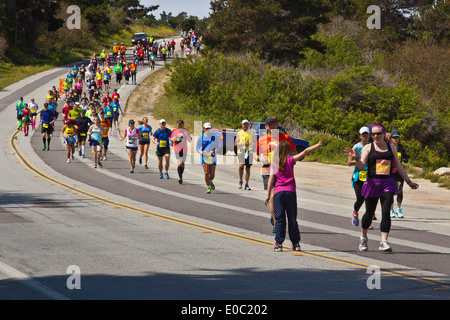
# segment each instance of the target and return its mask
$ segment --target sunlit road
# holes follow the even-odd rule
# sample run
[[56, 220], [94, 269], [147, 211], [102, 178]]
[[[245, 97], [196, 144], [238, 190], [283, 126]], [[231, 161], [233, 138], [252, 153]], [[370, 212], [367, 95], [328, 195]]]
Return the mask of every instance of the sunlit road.
[[[32, 96], [42, 108], [46, 92], [68, 71], [65, 67], [38, 74], [0, 91], [1, 133], [2, 152], [0, 158], [2, 171], [0, 189], [0, 299], [110, 299], [225, 300], [370, 299], [449, 299], [450, 247], [448, 207], [405, 205], [410, 215], [403, 220], [394, 220], [390, 240], [395, 252], [388, 254], [378, 251], [379, 221], [374, 222], [374, 230], [370, 232], [369, 252], [358, 252], [359, 229], [351, 225], [349, 215], [354, 199], [353, 191], [346, 189], [341, 191], [305, 186], [298, 182], [299, 223], [302, 236], [302, 253], [295, 254], [289, 250], [279, 253], [272, 252], [273, 236], [257, 163], [252, 169], [252, 191], [237, 189], [237, 168], [233, 154], [227, 154], [225, 163], [217, 166], [216, 188], [211, 195], [206, 195], [201, 166], [196, 161], [187, 165], [183, 185], [176, 182], [176, 164], [171, 164], [169, 180], [159, 180], [153, 146], [148, 171], [139, 165], [134, 174], [130, 174], [124, 146], [115, 131], [111, 138], [109, 156], [102, 169], [93, 170], [89, 147], [86, 160], [75, 156], [75, 160], [67, 165], [65, 148], [60, 139], [62, 124], [58, 120], [50, 151], [42, 151], [42, 141], [38, 130], [26, 138], [16, 130], [14, 105], [22, 95], [27, 103]], [[135, 86], [111, 82], [125, 101]], [[146, 66], [138, 70], [138, 85], [150, 72]], [[289, 249], [288, 238], [284, 246]], [[164, 63], [158, 61], [157, 69]]]

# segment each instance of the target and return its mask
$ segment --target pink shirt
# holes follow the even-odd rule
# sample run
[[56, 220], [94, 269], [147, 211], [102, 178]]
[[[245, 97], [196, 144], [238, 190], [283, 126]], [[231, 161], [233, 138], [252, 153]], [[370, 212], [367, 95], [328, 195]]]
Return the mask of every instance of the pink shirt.
[[276, 178], [275, 193], [283, 191], [289, 191], [296, 192], [296, 186], [294, 174], [294, 166], [296, 163], [295, 159], [292, 156], [287, 159], [283, 170], [278, 170], [272, 163], [271, 167], [275, 174]]

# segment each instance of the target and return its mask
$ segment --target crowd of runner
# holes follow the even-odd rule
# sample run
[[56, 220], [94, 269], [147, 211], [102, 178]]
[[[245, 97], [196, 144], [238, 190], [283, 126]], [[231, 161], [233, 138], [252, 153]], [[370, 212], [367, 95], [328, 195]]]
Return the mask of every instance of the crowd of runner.
[[[112, 54], [93, 55], [88, 65], [73, 66], [65, 77], [61, 91], [54, 86], [49, 90], [42, 110], [32, 98], [28, 104], [21, 97], [16, 105], [18, 130], [28, 137], [29, 131], [39, 128], [42, 135], [43, 151], [49, 151], [56, 121], [62, 121], [61, 135], [67, 150], [67, 163], [71, 163], [78, 149], [78, 157], [86, 158], [86, 143], [92, 148], [93, 168], [103, 168], [102, 162], [108, 159], [109, 136], [118, 129], [119, 118], [123, 113], [120, 95], [116, 88], [111, 92], [111, 81], [114, 76], [118, 85], [124, 76], [126, 83], [136, 84], [137, 67], [143, 67], [147, 55], [148, 66], [154, 70], [154, 62], [157, 56], [163, 61], [175, 52], [175, 41], [157, 43], [152, 37], [147, 43], [139, 43], [133, 48], [132, 61], [128, 63], [125, 55], [126, 49], [124, 45], [113, 44]], [[403, 181], [415, 190], [419, 186], [410, 180], [402, 165], [408, 159], [399, 141], [400, 133], [395, 129], [389, 137], [382, 125], [360, 128], [361, 142], [345, 150], [349, 158], [348, 164], [355, 166], [352, 182], [356, 197], [351, 221], [355, 226], [359, 225], [358, 212], [362, 204], [366, 203], [366, 212], [362, 219], [362, 230], [359, 250], [367, 251], [367, 231], [371, 226], [377, 204], [380, 200], [382, 210], [380, 251], [392, 251], [387, 239], [392, 217], [404, 217], [401, 209]], [[271, 134], [279, 126], [276, 117], [268, 117], [265, 122], [267, 133], [256, 140], [254, 132], [249, 129], [249, 121], [244, 119], [236, 136], [235, 144], [238, 158], [239, 189], [243, 188], [243, 175], [245, 170], [245, 190], [249, 190], [250, 169], [254, 159], [262, 164], [263, 188], [268, 191], [265, 204], [269, 205], [275, 238], [274, 251], [281, 251], [287, 226], [294, 250], [300, 250], [300, 234], [297, 222], [296, 188], [293, 170], [295, 163], [311, 152], [322, 146], [322, 141], [300, 153], [296, 152], [295, 146], [288, 134]], [[149, 125], [147, 116], [137, 123], [133, 120], [129, 120], [127, 129], [120, 135], [129, 157], [130, 173], [134, 173], [137, 161], [148, 170], [148, 153], [150, 144], [155, 143], [160, 179], [169, 179], [170, 154], [172, 148], [177, 162], [178, 183], [182, 184], [188, 149], [188, 143], [192, 143], [192, 136], [182, 120], [177, 121], [177, 129], [169, 130], [164, 119], [159, 120], [159, 127], [155, 130]], [[215, 188], [214, 179], [220, 140], [209, 123], [205, 123], [194, 148], [199, 155], [208, 195]], [[183, 54], [190, 55], [191, 45], [198, 51], [199, 42], [195, 34], [183, 35], [180, 45]], [[397, 195], [397, 211], [393, 211], [394, 195]], [[58, 112], [58, 103], [64, 95], [62, 108]], [[111, 67], [111, 60], [115, 61], [114, 73]]]

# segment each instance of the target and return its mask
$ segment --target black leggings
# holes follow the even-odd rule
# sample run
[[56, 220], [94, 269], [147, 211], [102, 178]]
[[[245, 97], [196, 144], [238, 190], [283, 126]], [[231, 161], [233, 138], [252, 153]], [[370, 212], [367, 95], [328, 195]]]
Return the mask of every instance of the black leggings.
[[354, 211], [357, 212], [359, 211], [365, 200], [364, 196], [361, 195], [361, 190], [364, 183], [363, 181], [358, 180], [355, 182], [353, 182], [354, 191], [356, 196], [356, 200], [354, 204]]
[[380, 226], [380, 231], [388, 233], [390, 231], [391, 225], [390, 209], [393, 202], [393, 198], [394, 192], [385, 192], [378, 198], [366, 198], [365, 201], [366, 207], [366, 211], [362, 219], [362, 228], [367, 229], [370, 227], [377, 205], [379, 198], [381, 205], [382, 216]]

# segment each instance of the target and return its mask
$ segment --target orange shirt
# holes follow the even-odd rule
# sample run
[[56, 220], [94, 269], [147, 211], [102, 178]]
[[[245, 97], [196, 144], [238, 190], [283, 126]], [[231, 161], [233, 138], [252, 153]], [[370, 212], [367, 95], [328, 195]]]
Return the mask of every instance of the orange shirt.
[[268, 158], [269, 162], [268, 165], [263, 165], [262, 169], [262, 173], [268, 174], [270, 171], [269, 165], [271, 164], [273, 153], [277, 147], [280, 141], [286, 140], [291, 146], [291, 150], [295, 150], [296, 147], [289, 135], [283, 133], [279, 133], [277, 137], [270, 136], [267, 134], [259, 138], [256, 148], [256, 153], [258, 156], [262, 155]]

